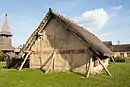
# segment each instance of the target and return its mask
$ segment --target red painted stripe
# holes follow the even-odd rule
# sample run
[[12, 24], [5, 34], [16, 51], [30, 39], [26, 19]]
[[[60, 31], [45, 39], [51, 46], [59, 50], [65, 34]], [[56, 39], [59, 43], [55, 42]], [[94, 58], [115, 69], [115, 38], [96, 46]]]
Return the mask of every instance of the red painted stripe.
[[[41, 66], [43, 65], [37, 64], [30, 64], [30, 66]], [[67, 65], [63, 66], [59, 66], [55, 65], [55, 67], [70, 67]], [[47, 67], [51, 65], [46, 65], [43, 67]]]
[[[56, 54], [78, 54], [85, 53], [85, 50], [83, 49], [77, 49], [73, 50], [58, 50], [57, 49]], [[32, 52], [31, 50], [32, 54], [50, 54], [54, 51], [50, 50], [36, 50], [38, 51], [34, 50], [36, 51], [32, 50]]]

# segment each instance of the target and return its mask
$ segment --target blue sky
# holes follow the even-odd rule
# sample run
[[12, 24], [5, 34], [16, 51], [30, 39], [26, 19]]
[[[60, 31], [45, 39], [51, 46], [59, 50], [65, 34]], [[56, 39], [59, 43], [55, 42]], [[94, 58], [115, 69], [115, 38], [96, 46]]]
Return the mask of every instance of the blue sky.
[[10, 29], [14, 36], [13, 37], [13, 45], [16, 46], [21, 45], [19, 44], [24, 44], [32, 32], [36, 29], [40, 22], [43, 18], [45, 14], [48, 10], [48, 8], [51, 8], [55, 10], [73, 20], [82, 26], [86, 27], [86, 28], [97, 36], [102, 40], [109, 40], [113, 41], [114, 44], [116, 44], [118, 40], [123, 44], [126, 43], [130, 43], [130, 38], [129, 40], [130, 34], [129, 35], [130, 29], [130, 4], [129, 6], [130, 1], [128, 0], [81, 0], [1, 0], [0, 3], [0, 27], [1, 27], [5, 17], [4, 16], [3, 14], [7, 13], [8, 15], [8, 20], [10, 25]]

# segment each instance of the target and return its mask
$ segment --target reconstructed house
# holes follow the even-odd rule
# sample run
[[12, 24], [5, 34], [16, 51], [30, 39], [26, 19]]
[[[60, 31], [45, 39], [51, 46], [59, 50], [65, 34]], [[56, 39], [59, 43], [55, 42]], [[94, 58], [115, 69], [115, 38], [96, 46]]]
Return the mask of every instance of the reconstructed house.
[[113, 47], [113, 52], [114, 52], [116, 56], [125, 57], [130, 57], [130, 44], [117, 44], [119, 45], [115, 45], [111, 46]]
[[75, 23], [61, 15], [56, 12], [55, 12], [50, 9], [49, 10], [45, 17], [41, 22], [37, 29], [33, 32], [24, 46], [22, 50], [24, 51], [28, 51], [30, 52], [29, 61], [30, 59], [29, 66], [31, 68], [38, 68], [46, 70], [52, 69], [53, 70], [59, 71], [72, 70], [80, 71], [87, 72], [85, 71], [92, 73], [90, 74], [98, 73], [104, 68], [106, 69], [107, 64], [108, 66], [109, 59], [113, 54], [108, 47], [103, 44], [97, 37], [88, 31], [84, 28], [79, 26]]
[[118, 44], [114, 45], [113, 46], [112, 41], [104, 41], [103, 43], [112, 51], [113, 51], [115, 57], [130, 57], [130, 44]]

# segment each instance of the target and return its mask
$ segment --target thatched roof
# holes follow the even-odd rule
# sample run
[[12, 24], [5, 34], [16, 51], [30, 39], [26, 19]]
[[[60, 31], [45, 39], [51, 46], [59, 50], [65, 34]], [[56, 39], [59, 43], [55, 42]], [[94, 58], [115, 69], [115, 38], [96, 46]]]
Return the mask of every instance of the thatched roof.
[[28, 40], [23, 48], [23, 50], [28, 50], [32, 47], [31, 46], [35, 41], [37, 37], [36, 36], [40, 31], [44, 29], [44, 27], [47, 23], [51, 17], [55, 18], [61, 22], [66, 28], [66, 29], [72, 33], [73, 33], [79, 37], [83, 41], [87, 44], [89, 44], [89, 46], [93, 51], [99, 55], [106, 56], [111, 56], [113, 54], [108, 47], [103, 44], [96, 36], [88, 31], [84, 28], [80, 26], [73, 22], [61, 15], [56, 12], [55, 12], [50, 9], [49, 10], [45, 17], [42, 21], [38, 27], [33, 33]]
[[0, 32], [0, 35], [3, 35], [12, 36], [12, 33], [10, 31], [9, 22], [8, 24], [7, 14], [4, 15], [6, 16], [2, 26], [2, 28]]
[[130, 51], [130, 44], [120, 44], [118, 45], [113, 45], [112, 48], [113, 46], [113, 51], [116, 52], [126, 52]]

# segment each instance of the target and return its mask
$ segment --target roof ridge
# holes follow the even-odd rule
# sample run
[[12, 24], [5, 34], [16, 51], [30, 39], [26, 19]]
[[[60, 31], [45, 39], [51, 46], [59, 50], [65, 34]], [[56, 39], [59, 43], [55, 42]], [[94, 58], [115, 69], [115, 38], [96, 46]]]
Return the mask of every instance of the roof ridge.
[[77, 23], [64, 15], [61, 15], [60, 13], [53, 9], [54, 10], [51, 10], [53, 14], [58, 15], [56, 16], [64, 17], [62, 18], [66, 19], [71, 23]]
[[[87, 29], [82, 26], [81, 26], [76, 22], [67, 17], [65, 17], [65, 16], [60, 14], [55, 10], [51, 10], [53, 14], [54, 14], [58, 16], [62, 17], [67, 20], [70, 22], [68, 23], [72, 23], [76, 25], [81, 28], [82, 28], [87, 31], [89, 32]], [[94, 33], [93, 35], [95, 36]]]
[[48, 23], [43, 23], [43, 21], [46, 22], [44, 21], [48, 22], [51, 17], [53, 16], [55, 17], [67, 26], [70, 30], [71, 31], [80, 37], [81, 37], [81, 39], [88, 43], [91, 47], [98, 52], [102, 53], [102, 55], [105, 55], [103, 56], [108, 55], [108, 56], [112, 55], [112, 53], [109, 48], [104, 45], [97, 36], [87, 30], [83, 27], [82, 27], [76, 23], [72, 21], [68, 18], [64, 16], [59, 14], [57, 11], [53, 10], [50, 9], [52, 8], [50, 8], [43, 20], [41, 22], [37, 29], [34, 31], [27, 41], [24, 47], [22, 48], [26, 49], [30, 49], [30, 45], [29, 47], [27, 46], [31, 44], [29, 43], [31, 40], [31, 38], [35, 39], [36, 38], [32, 37], [35, 33], [39, 31], [40, 30], [41, 32], [43, 28], [41, 28], [41, 24], [43, 26], [44, 24], [44, 26]]

